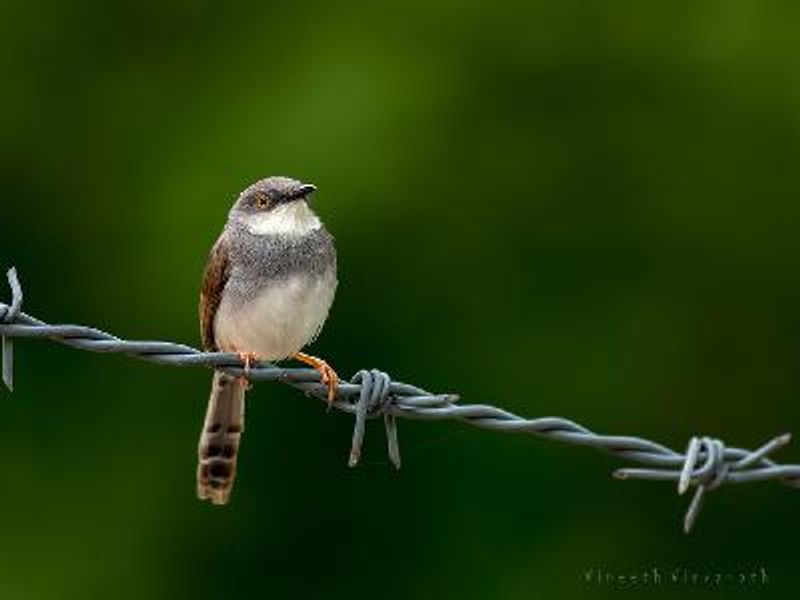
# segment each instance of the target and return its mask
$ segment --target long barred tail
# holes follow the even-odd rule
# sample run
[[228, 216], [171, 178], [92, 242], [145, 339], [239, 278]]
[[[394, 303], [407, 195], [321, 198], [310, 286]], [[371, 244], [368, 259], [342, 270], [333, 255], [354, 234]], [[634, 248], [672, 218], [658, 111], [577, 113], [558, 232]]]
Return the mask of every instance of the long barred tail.
[[200, 500], [209, 500], [216, 505], [227, 504], [236, 475], [237, 458], [241, 435], [244, 428], [244, 401], [247, 383], [243, 380], [215, 371], [205, 420], [198, 448], [197, 493]]

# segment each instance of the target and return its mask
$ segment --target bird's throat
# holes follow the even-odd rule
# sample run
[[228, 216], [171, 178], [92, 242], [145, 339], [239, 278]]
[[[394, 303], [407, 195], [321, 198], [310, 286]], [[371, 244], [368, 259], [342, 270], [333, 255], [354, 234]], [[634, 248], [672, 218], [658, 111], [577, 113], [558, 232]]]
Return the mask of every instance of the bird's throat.
[[256, 235], [276, 235], [303, 236], [320, 228], [322, 224], [319, 219], [304, 200], [300, 200], [280, 205], [267, 212], [249, 215], [244, 219], [244, 223], [250, 233]]

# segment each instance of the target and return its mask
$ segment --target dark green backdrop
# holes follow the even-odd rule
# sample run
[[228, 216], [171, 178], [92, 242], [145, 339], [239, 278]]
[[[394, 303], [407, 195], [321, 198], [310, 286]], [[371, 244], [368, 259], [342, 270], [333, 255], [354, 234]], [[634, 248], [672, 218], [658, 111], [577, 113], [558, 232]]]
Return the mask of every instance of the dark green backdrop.
[[[798, 426], [799, 293], [800, 4], [776, 1], [621, 2], [535, 1], [517, 2], [263, 3], [232, 10], [217, 2], [6, 2], [0, 6], [0, 266], [17, 265], [27, 292], [25, 310], [49, 321], [86, 323], [129, 337], [197, 343], [196, 298], [204, 260], [237, 191], [259, 177], [282, 173], [317, 183], [317, 208], [338, 240], [341, 286], [331, 317], [315, 349], [348, 376], [361, 367], [382, 367], [399, 379], [534, 416], [561, 414], [605, 433], [640, 434], [680, 448], [695, 433], [750, 447]], [[614, 481], [609, 474], [621, 461], [584, 449], [446, 424], [401, 422], [402, 473], [388, 469], [380, 425], [368, 428], [365, 464], [355, 471], [345, 467], [352, 420], [279, 385], [259, 384], [249, 398], [247, 428], [233, 502], [221, 510], [194, 498], [195, 449], [210, 380], [208, 371], [172, 369], [30, 341], [18, 343], [17, 392], [0, 400], [0, 595], [4, 598], [443, 598], [618, 597], [626, 586], [586, 584], [582, 574], [593, 567], [624, 574], [654, 568], [725, 574], [766, 568], [768, 584], [639, 586], [632, 594], [679, 598], [710, 589], [725, 598], [765, 591], [778, 598], [796, 589], [800, 494], [774, 483], [724, 488], [711, 494], [694, 533], [686, 538], [679, 527], [687, 501], [668, 484]], [[790, 447], [777, 458], [798, 463], [800, 451]]]

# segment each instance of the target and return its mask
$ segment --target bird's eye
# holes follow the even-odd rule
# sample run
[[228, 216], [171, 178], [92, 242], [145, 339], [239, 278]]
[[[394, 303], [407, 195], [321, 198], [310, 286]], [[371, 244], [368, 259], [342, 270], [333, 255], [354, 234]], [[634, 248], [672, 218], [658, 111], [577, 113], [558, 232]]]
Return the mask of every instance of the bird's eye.
[[257, 208], [262, 209], [266, 209], [269, 203], [269, 202], [268, 198], [264, 195], [259, 193], [256, 197], [256, 204]]

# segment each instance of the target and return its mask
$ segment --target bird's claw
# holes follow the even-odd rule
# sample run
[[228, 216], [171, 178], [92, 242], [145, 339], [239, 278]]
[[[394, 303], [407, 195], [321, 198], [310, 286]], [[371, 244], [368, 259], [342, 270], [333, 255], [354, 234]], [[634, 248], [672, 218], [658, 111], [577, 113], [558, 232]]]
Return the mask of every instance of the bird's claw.
[[327, 401], [329, 411], [331, 408], [336, 398], [339, 382], [339, 377], [332, 367], [325, 362], [323, 362], [319, 369], [322, 383], [327, 386], [328, 390]]
[[328, 410], [332, 407], [336, 399], [340, 379], [338, 375], [332, 367], [325, 361], [319, 358], [303, 353], [296, 353], [294, 358], [312, 367], [320, 373], [321, 383], [327, 386], [327, 398]]
[[251, 352], [237, 352], [236, 355], [242, 361], [244, 374], [242, 378], [246, 384], [246, 390], [250, 390], [252, 386], [250, 379], [250, 373], [253, 363], [259, 362], [260, 358], [258, 354]]

